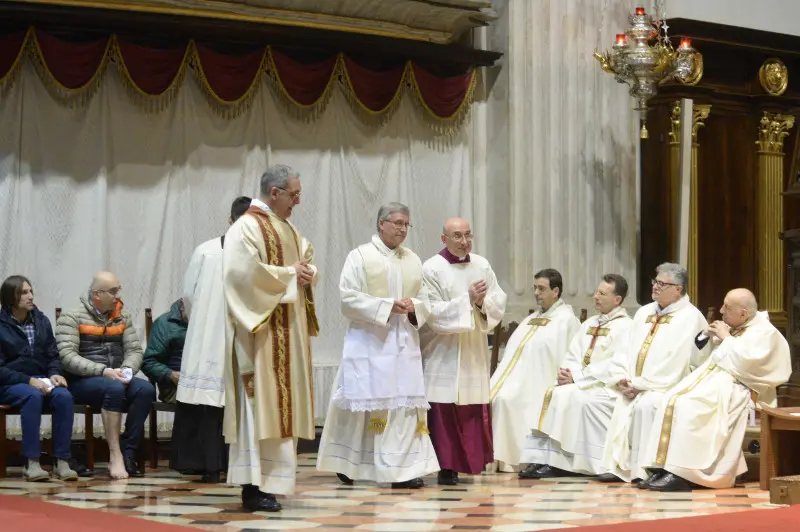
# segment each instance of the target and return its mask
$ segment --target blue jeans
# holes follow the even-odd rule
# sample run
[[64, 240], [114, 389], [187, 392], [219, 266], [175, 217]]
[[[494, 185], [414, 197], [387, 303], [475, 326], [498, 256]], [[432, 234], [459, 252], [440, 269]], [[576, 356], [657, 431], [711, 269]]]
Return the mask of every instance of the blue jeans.
[[155, 389], [151, 383], [146, 380], [135, 377], [127, 384], [100, 376], [74, 379], [70, 382], [70, 387], [75, 403], [88, 405], [94, 410], [102, 409], [112, 412], [127, 412], [125, 429], [120, 438], [120, 446], [124, 455], [134, 457], [143, 435], [145, 422], [156, 396]]
[[41, 454], [41, 444], [40, 435], [41, 417], [46, 408], [50, 411], [52, 419], [52, 432], [54, 456], [59, 459], [69, 460], [70, 456], [70, 448], [74, 416], [73, 399], [68, 389], [61, 387], [54, 388], [49, 394], [45, 395], [34, 387], [25, 383], [20, 384], [0, 386], [0, 403], [20, 408], [21, 417], [22, 437], [22, 453], [24, 457], [31, 459], [38, 460]]

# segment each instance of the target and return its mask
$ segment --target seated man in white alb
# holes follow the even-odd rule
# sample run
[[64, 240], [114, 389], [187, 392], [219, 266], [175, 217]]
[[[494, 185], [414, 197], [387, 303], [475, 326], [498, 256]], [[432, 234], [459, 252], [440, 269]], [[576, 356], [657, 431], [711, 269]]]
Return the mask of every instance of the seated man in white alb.
[[490, 398], [492, 409], [492, 422], [494, 457], [506, 466], [520, 465], [527, 438], [533, 428], [537, 427], [543, 399], [547, 389], [556, 382], [558, 371], [572, 338], [580, 325], [571, 307], [562, 300], [563, 279], [560, 273], [553, 269], [545, 269], [535, 274], [535, 297], [540, 310], [526, 317], [508, 340], [503, 357], [491, 378]]
[[618, 401], [611, 419], [604, 448], [604, 473], [597, 478], [604, 482], [643, 480], [636, 485], [646, 489], [648, 475], [640, 466], [652, 424], [664, 394], [703, 361], [703, 354], [694, 346], [694, 336], [708, 325], [704, 317], [690, 302], [686, 292], [689, 272], [680, 264], [664, 263], [658, 267], [652, 290], [653, 303], [644, 306], [634, 315], [628, 352], [615, 353], [614, 363], [625, 376], [616, 384], [623, 395]]
[[628, 283], [621, 275], [607, 274], [598, 286], [594, 296], [595, 308], [599, 313], [584, 322], [572, 341], [562, 368], [558, 372], [558, 385], [549, 389], [546, 393], [538, 426], [528, 438], [521, 462], [532, 464], [520, 477], [526, 478], [545, 478], [565, 475], [571, 472], [590, 475], [603, 473], [603, 445], [616, 402], [621, 395], [615, 385], [625, 375], [612, 363], [615, 353], [627, 353], [632, 321], [622, 304], [628, 292]]
[[648, 489], [656, 491], [689, 491], [695, 485], [711, 488], [733, 488], [737, 476], [747, 471], [742, 446], [752, 400], [772, 406], [776, 405], [776, 387], [787, 381], [792, 371], [789, 345], [783, 335], [769, 322], [768, 312], [758, 312], [755, 296], [748, 289], [734, 289], [726, 295], [722, 309], [723, 321], [716, 321], [698, 335], [695, 341], [698, 347], [711, 354], [706, 361], [667, 393], [660, 406], [647, 442], [644, 465], [651, 474]]

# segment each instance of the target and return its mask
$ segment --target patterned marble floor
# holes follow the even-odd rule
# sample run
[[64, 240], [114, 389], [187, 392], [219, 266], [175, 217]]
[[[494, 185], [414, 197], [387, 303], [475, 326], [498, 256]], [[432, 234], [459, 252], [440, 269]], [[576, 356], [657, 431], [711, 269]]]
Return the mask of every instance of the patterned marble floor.
[[100, 477], [76, 483], [25, 483], [12, 468], [10, 478], [0, 480], [0, 494], [27, 496], [73, 507], [94, 509], [156, 521], [190, 526], [213, 532], [244, 532], [262, 530], [304, 530], [327, 531], [347, 529], [390, 532], [410, 532], [434, 530], [492, 530], [508, 532], [573, 528], [582, 526], [735, 512], [774, 507], [769, 504], [769, 493], [752, 484], [726, 490], [699, 490], [691, 493], [665, 494], [637, 490], [625, 485], [607, 485], [580, 478], [566, 478], [536, 481], [519, 481], [515, 474], [489, 474], [463, 479], [459, 486], [450, 488], [437, 486], [435, 477], [426, 479], [427, 488], [412, 491], [394, 490], [369, 483], [346, 487], [338, 483], [335, 476], [316, 472], [314, 455], [300, 455], [297, 495], [283, 500], [284, 509], [280, 514], [242, 513], [239, 503], [239, 488], [222, 485], [204, 485], [166, 469], [150, 470], [145, 478], [111, 482]]

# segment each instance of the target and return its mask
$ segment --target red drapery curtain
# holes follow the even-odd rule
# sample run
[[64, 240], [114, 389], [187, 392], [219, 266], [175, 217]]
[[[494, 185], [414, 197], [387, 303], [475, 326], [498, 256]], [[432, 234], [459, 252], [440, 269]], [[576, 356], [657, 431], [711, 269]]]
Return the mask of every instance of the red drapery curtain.
[[60, 99], [87, 101], [99, 84], [110, 61], [115, 63], [131, 94], [159, 107], [166, 106], [182, 82], [187, 71], [192, 71], [213, 104], [228, 115], [236, 115], [260, 86], [265, 75], [269, 79], [284, 101], [300, 115], [321, 113], [331, 89], [337, 85], [345, 92], [356, 110], [363, 115], [385, 119], [404, 93], [415, 99], [428, 118], [444, 128], [455, 127], [461, 122], [472, 102], [476, 72], [448, 78], [438, 77], [409, 62], [402, 66], [383, 71], [374, 71], [360, 65], [353, 59], [340, 54], [316, 63], [303, 63], [267, 47], [235, 55], [222, 54], [191, 41], [181, 46], [165, 49], [148, 48], [124, 41], [113, 35], [90, 42], [69, 42], [32, 28], [27, 31], [0, 36], [0, 85], [11, 83], [22, 62], [31, 58], [43, 80]]

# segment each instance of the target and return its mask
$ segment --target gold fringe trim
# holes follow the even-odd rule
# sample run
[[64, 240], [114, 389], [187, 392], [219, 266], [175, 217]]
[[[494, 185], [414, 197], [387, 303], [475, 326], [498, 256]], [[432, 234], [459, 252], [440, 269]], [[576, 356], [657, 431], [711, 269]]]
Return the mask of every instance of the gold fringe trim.
[[320, 117], [326, 109], [332, 93], [332, 89], [341, 71], [341, 57], [337, 55], [337, 58], [326, 86], [317, 100], [310, 104], [303, 104], [293, 98], [286, 89], [281, 80], [272, 53], [271, 48], [267, 46], [266, 53], [267, 61], [265, 69], [272, 86], [279, 101], [285, 110], [297, 120], [307, 123], [314, 121]]
[[211, 107], [218, 115], [230, 120], [237, 118], [248, 111], [264, 80], [264, 76], [268, 78], [282, 107], [295, 118], [304, 122], [311, 122], [323, 115], [330, 100], [334, 86], [338, 85], [354, 113], [362, 124], [371, 127], [382, 127], [392, 119], [405, 95], [409, 97], [432, 132], [431, 139], [422, 139], [433, 148], [443, 150], [452, 146], [456, 134], [468, 118], [473, 101], [477, 82], [477, 71], [472, 72], [469, 86], [462, 102], [450, 116], [438, 116], [422, 97], [411, 62], [407, 62], [395, 93], [383, 109], [371, 110], [358, 98], [342, 54], [338, 54], [328, 82], [319, 98], [311, 104], [302, 104], [293, 98], [282, 84], [270, 46], [265, 48], [261, 63], [250, 85], [242, 96], [233, 101], [225, 100], [215, 93], [205, 74], [194, 41], [188, 43], [179, 69], [167, 88], [161, 94], [149, 94], [137, 85], [126, 66], [116, 34], [110, 36], [98, 68], [84, 85], [74, 89], [63, 86], [55, 77], [46, 62], [32, 26], [26, 32], [18, 55], [8, 72], [0, 79], [0, 95], [6, 94], [19, 78], [22, 61], [26, 58], [30, 60], [44, 85], [57, 102], [68, 108], [87, 107], [104, 80], [109, 62], [115, 64], [126, 93], [143, 112], [154, 113], [165, 111], [176, 98], [185, 80], [187, 72], [191, 72]]
[[430, 431], [428, 427], [426, 422], [423, 420], [419, 420], [417, 424], [416, 430], [416, 434], [419, 435], [429, 435]]
[[5, 97], [9, 91], [13, 88], [19, 78], [19, 75], [23, 59], [26, 55], [26, 51], [33, 32], [33, 28], [29, 28], [24, 36], [17, 56], [7, 72], [0, 80], [0, 96]]
[[196, 52], [192, 41], [186, 46], [183, 58], [174, 78], [166, 89], [159, 94], [150, 94], [137, 85], [130, 73], [125, 62], [117, 36], [111, 36], [113, 46], [112, 51], [112, 61], [116, 66], [123, 85], [129, 97], [139, 108], [148, 113], [158, 113], [164, 111], [176, 98], [183, 84], [192, 56]]
[[36, 35], [32, 29], [26, 42], [26, 50], [43, 84], [54, 99], [63, 106], [73, 109], [87, 107], [105, 77], [112, 50], [112, 39], [108, 40], [99, 65], [90, 79], [83, 85], [73, 89], [62, 85], [54, 76], [47, 65]]

